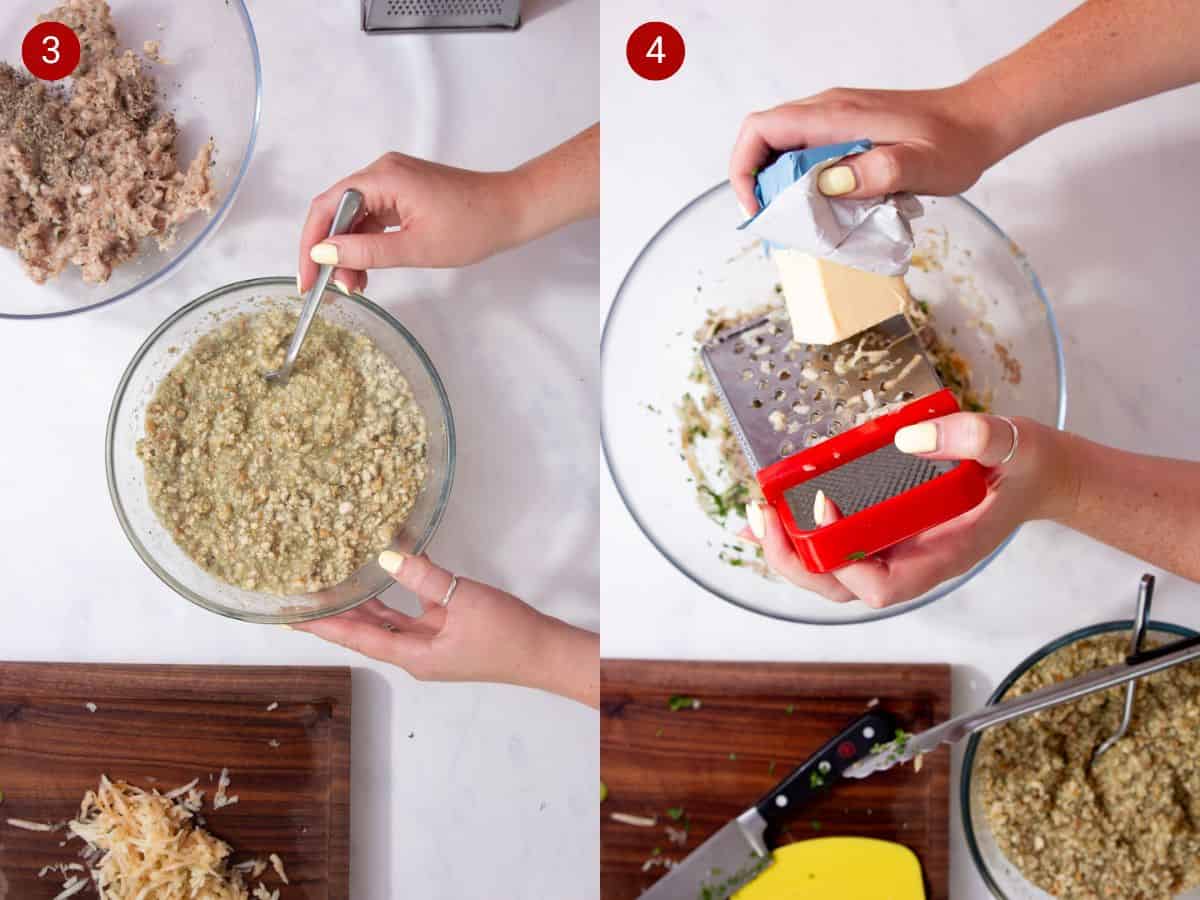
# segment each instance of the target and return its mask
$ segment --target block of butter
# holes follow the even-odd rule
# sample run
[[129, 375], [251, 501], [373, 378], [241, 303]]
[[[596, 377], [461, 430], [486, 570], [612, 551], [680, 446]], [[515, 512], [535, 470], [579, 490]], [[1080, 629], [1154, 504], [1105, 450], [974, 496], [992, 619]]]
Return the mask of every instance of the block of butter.
[[825, 345], [840, 342], [903, 311], [909, 295], [902, 276], [885, 276], [842, 265], [796, 250], [774, 247], [770, 253], [777, 266], [795, 342]]

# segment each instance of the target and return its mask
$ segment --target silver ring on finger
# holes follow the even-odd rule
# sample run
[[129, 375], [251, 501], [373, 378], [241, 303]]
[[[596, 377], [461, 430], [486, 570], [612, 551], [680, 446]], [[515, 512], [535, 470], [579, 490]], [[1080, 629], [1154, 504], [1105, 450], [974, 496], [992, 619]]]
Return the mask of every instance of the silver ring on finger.
[[456, 575], [452, 575], [450, 583], [444, 595], [439, 602], [442, 607], [444, 608], [448, 606], [458, 585], [458, 579]]
[[1007, 423], [1012, 432], [1012, 444], [1010, 449], [1003, 459], [1002, 458], [996, 466], [1004, 466], [1011, 462], [1014, 458], [1017, 452], [1019, 445], [1020, 435], [1018, 427], [1014, 421], [1010, 418], [1005, 416], [997, 416], [1002, 420]]

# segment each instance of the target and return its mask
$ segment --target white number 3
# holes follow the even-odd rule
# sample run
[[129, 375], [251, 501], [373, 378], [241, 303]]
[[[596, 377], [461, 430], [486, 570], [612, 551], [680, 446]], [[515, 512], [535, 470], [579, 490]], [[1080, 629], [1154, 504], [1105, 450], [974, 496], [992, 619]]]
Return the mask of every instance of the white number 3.
[[663, 38], [661, 34], [656, 36], [646, 54], [646, 58], [652, 58], [661, 64], [664, 62], [666, 55], [663, 49]]
[[50, 66], [56, 64], [61, 60], [60, 46], [60, 42], [58, 38], [52, 35], [45, 36], [42, 42], [47, 51], [42, 57], [42, 61]]

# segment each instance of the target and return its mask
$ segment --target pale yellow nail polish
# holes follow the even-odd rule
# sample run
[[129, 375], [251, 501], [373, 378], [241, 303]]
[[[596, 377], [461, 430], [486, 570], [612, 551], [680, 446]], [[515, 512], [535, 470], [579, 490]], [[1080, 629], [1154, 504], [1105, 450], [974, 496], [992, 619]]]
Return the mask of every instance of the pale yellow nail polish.
[[757, 213], [744, 205], [739, 204], [742, 212], [745, 218], [748, 219], [752, 218]]
[[820, 526], [824, 524], [826, 516], [826, 496], [819, 488], [814, 498], [813, 515], [814, 521], [816, 525]]
[[938, 428], [933, 422], [923, 422], [913, 425], [904, 427], [897, 431], [894, 437], [895, 446], [903, 452], [913, 454], [933, 452], [938, 448]]
[[395, 551], [387, 550], [380, 553], [378, 560], [379, 565], [394, 576], [398, 575], [406, 559], [405, 555]]
[[758, 503], [752, 503], [747, 506], [746, 516], [749, 527], [755, 538], [761, 541], [765, 534], [765, 520], [762, 505]]
[[342, 291], [347, 294], [351, 294], [352, 292], [342, 280], [337, 279], [333, 279], [334, 285]]
[[854, 171], [848, 166], [841, 165], [828, 168], [821, 172], [818, 178], [818, 189], [827, 196], [839, 196], [853, 191], [857, 185]]
[[297, 290], [298, 294], [303, 295], [304, 293], [302, 282], [300, 274], [297, 274], [296, 278], [296, 282]]
[[310, 251], [310, 258], [320, 265], [338, 265], [338, 249], [336, 245], [329, 243], [320, 243], [313, 246]]

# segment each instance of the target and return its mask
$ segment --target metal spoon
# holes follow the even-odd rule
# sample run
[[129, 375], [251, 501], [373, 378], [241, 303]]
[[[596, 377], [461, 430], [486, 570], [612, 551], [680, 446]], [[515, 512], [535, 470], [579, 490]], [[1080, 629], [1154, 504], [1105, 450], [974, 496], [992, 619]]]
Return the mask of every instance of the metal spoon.
[[[1133, 656], [1140, 652], [1146, 629], [1152, 601], [1155, 582], [1154, 575], [1144, 574], [1139, 584], [1138, 598], [1129, 654]], [[1091, 762], [1093, 766], [1099, 758], [1114, 746], [1126, 733], [1131, 723], [1137, 682], [1131, 681], [1126, 684], [1126, 689], [1122, 719], [1117, 731], [1099, 746], [1094, 753]]]
[[[294, 333], [286, 353], [284, 363], [280, 369], [266, 372], [264, 376], [269, 383], [285, 384], [290, 376], [307, 333], [314, 319], [334, 268], [330, 265], [321, 265], [316, 280], [308, 293]], [[341, 198], [328, 233], [330, 237], [348, 232], [363, 204], [363, 195], [355, 189], [348, 189]]]

